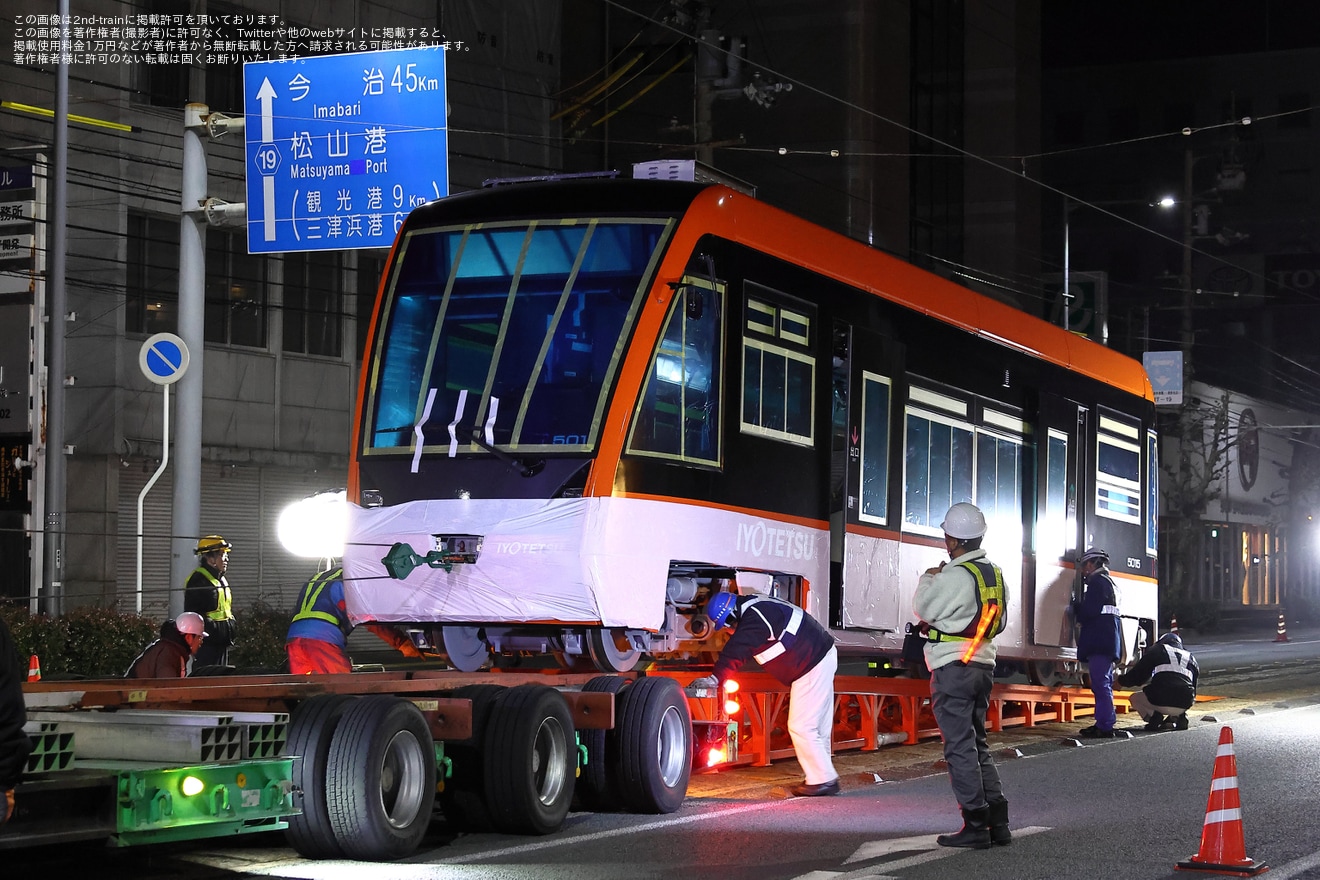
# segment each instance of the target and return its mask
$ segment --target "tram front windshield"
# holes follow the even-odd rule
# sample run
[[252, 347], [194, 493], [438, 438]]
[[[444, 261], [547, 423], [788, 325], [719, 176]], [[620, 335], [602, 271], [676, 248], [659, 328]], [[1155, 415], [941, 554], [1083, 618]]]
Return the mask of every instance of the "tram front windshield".
[[673, 220], [665, 218], [611, 218], [471, 224], [411, 231], [400, 244], [371, 351], [368, 430], [364, 431], [364, 451], [370, 454], [404, 453], [413, 448], [420, 424], [426, 448], [449, 448], [448, 424], [454, 423], [462, 454], [489, 454], [470, 440], [475, 429], [491, 445], [512, 450], [555, 452], [590, 451], [597, 443], [605, 402]]

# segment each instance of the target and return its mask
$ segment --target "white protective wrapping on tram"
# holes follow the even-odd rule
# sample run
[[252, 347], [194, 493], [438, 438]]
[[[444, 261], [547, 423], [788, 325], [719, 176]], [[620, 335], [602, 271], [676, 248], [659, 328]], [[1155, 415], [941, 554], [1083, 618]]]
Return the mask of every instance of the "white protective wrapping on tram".
[[[658, 630], [664, 623], [665, 588], [672, 559], [711, 561], [750, 569], [799, 573], [818, 585], [827, 583], [826, 531], [718, 508], [634, 498], [607, 497], [551, 500], [430, 500], [377, 508], [350, 507], [349, 538], [344, 557], [346, 602], [351, 621], [518, 623], [548, 621]], [[395, 542], [408, 543], [419, 557], [435, 548], [435, 535], [480, 535], [483, 547], [475, 564], [455, 564], [451, 571], [421, 565], [402, 580], [391, 578], [381, 561]]]
[[[439, 622], [508, 622], [555, 621], [657, 629], [662, 622], [667, 561], [636, 547], [637, 536], [655, 528], [659, 505], [615, 499], [556, 499], [552, 500], [466, 500], [418, 501], [387, 508], [350, 508], [350, 540], [344, 556], [346, 602], [352, 621]], [[401, 581], [390, 577], [381, 560], [395, 542], [408, 543], [419, 557], [433, 549], [435, 534], [468, 534], [482, 537], [481, 552], [475, 564], [455, 564], [450, 572], [422, 564]], [[629, 583], [629, 589], [601, 590], [603, 583]]]

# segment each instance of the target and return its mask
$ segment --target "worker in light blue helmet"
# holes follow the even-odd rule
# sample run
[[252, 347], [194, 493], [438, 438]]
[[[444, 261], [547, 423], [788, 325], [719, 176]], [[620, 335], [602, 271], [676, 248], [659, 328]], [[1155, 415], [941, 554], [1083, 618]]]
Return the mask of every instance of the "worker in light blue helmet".
[[839, 660], [832, 635], [800, 607], [779, 599], [760, 595], [742, 596], [726, 591], [715, 592], [706, 603], [706, 614], [718, 630], [729, 626], [735, 628], [715, 664], [712, 676], [692, 682], [696, 686], [720, 687], [751, 659], [790, 689], [788, 728], [799, 763], [804, 771], [804, 781], [790, 788], [795, 796], [828, 796], [840, 793], [839, 779], [831, 758], [834, 697], [833, 683]]
[[1143, 688], [1130, 695], [1131, 706], [1146, 721], [1145, 730], [1186, 730], [1189, 726], [1187, 712], [1195, 703], [1199, 666], [1191, 652], [1185, 648], [1178, 632], [1167, 632], [1137, 661], [1115, 681], [1123, 688]]

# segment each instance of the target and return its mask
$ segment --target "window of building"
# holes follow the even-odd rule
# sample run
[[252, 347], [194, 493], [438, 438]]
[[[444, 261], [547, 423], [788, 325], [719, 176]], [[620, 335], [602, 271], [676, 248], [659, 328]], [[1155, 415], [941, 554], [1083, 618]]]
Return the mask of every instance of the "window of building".
[[287, 352], [336, 357], [342, 354], [341, 259], [335, 252], [288, 253], [284, 259], [283, 350]]
[[354, 351], [355, 360], [360, 362], [367, 343], [368, 333], [378, 292], [387, 257], [359, 249], [357, 253], [357, 262], [355, 292], [355, 313], [356, 335]]
[[810, 446], [814, 437], [815, 374], [816, 360], [812, 345], [815, 332], [815, 307], [792, 299], [748, 281], [743, 330], [743, 384], [741, 426], [742, 432]]
[[176, 332], [178, 325], [177, 305], [178, 301], [179, 220], [141, 214], [129, 214], [128, 221], [126, 314], [125, 331], [131, 333], [153, 334], [159, 332]]
[[[191, 65], [180, 63], [138, 63], [131, 65], [134, 75], [135, 99], [152, 106], [173, 108], [181, 111], [190, 99], [189, 91]], [[190, 0], [146, 0], [143, 11], [152, 16], [187, 16], [194, 11], [190, 7]]]
[[1103, 517], [1134, 523], [1140, 523], [1141, 505], [1140, 460], [1141, 450], [1138, 426], [1110, 416], [1101, 415], [1097, 431], [1096, 474], [1096, 513]]
[[680, 283], [662, 336], [649, 369], [628, 446], [630, 453], [718, 467], [721, 463], [721, 404], [725, 286], [708, 278], [685, 276]]
[[205, 325], [204, 338], [206, 342], [263, 348], [267, 346], [266, 325], [266, 261], [261, 255], [248, 255], [244, 230], [233, 231], [212, 229], [207, 232]]
[[1309, 93], [1301, 92], [1280, 95], [1278, 101], [1278, 111], [1281, 115], [1277, 119], [1278, 127], [1282, 129], [1305, 129], [1310, 127], [1311, 109], [1311, 97]]

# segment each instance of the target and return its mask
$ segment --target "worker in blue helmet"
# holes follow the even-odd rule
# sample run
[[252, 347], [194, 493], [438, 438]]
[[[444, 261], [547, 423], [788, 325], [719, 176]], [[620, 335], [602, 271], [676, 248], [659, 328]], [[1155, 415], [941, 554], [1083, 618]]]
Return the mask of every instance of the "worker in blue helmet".
[[1199, 667], [1195, 658], [1184, 646], [1178, 632], [1167, 632], [1138, 661], [1115, 680], [1124, 688], [1143, 688], [1130, 696], [1131, 707], [1146, 721], [1145, 730], [1177, 729], [1186, 730], [1189, 726], [1187, 712], [1195, 703]]
[[790, 790], [796, 796], [827, 796], [839, 793], [839, 780], [831, 759], [834, 695], [833, 683], [839, 660], [832, 635], [800, 607], [769, 596], [739, 596], [731, 592], [717, 592], [707, 601], [706, 614], [718, 630], [730, 625], [734, 630], [715, 663], [713, 675], [692, 683], [699, 686], [720, 686], [751, 659], [790, 689], [788, 728], [805, 780]]

